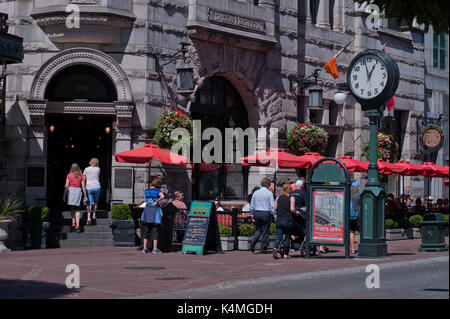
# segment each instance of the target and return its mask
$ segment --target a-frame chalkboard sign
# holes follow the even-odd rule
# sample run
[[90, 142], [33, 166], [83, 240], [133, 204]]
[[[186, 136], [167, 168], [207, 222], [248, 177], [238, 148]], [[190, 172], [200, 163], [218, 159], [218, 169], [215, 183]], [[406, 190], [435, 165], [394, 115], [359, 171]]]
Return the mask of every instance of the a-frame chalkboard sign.
[[204, 255], [209, 251], [214, 251], [217, 253], [222, 253], [221, 245], [216, 212], [214, 203], [210, 202], [204, 202], [194, 201], [191, 205], [184, 237], [182, 244], [182, 254], [191, 253]]

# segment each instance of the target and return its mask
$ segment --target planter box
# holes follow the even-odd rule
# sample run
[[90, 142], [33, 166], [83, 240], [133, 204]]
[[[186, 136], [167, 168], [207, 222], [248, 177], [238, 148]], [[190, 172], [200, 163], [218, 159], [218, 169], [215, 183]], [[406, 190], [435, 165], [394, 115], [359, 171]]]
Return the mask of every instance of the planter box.
[[220, 237], [221, 243], [222, 251], [232, 251], [234, 248], [234, 237]]
[[449, 236], [449, 226], [446, 226], [445, 229], [445, 236]]
[[[239, 236], [238, 239], [238, 249], [241, 250], [250, 250], [250, 244], [252, 237], [247, 237]], [[269, 240], [268, 247], [266, 248], [270, 249], [274, 247], [274, 243], [276, 239], [276, 235], [269, 235]], [[257, 250], [261, 249], [261, 241], [258, 241], [256, 244], [255, 249]]]
[[113, 220], [110, 225], [112, 229], [113, 238], [114, 242], [114, 246], [135, 246], [139, 242], [137, 238], [136, 230], [138, 226], [135, 221], [131, 220]]
[[408, 233], [405, 229], [401, 228], [397, 229], [386, 229], [386, 240], [401, 240], [408, 239]]
[[412, 238], [415, 239], [421, 239], [420, 227], [413, 227], [412, 229], [411, 227], [413, 234]]

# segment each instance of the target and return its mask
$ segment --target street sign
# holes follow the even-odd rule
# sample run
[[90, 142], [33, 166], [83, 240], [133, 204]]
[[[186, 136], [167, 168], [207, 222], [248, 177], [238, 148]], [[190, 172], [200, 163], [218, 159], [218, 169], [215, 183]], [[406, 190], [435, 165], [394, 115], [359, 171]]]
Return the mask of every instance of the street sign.
[[204, 254], [209, 250], [215, 250], [218, 254], [222, 252], [221, 248], [220, 237], [218, 228], [217, 217], [214, 203], [210, 202], [204, 202], [195, 201], [191, 205], [190, 211], [188, 216], [188, 220], [183, 241], [182, 251], [183, 255], [187, 253]]
[[307, 184], [306, 185], [309, 198], [307, 210], [307, 223], [306, 258], [309, 258], [310, 252], [309, 245], [338, 245], [345, 246], [345, 257], [349, 259], [349, 220], [350, 198], [350, 179], [349, 174], [344, 164], [339, 160], [332, 158], [323, 158], [315, 163], [310, 170]]

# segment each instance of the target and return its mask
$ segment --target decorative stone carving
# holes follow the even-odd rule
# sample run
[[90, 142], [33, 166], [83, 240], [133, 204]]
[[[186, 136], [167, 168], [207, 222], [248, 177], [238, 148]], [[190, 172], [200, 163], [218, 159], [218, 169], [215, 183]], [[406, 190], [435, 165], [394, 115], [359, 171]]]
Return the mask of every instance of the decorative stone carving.
[[53, 76], [63, 69], [69, 66], [83, 64], [95, 67], [105, 72], [112, 80], [115, 84], [119, 101], [132, 101], [132, 93], [130, 85], [126, 76], [118, 63], [106, 54], [100, 51], [88, 48], [74, 48], [63, 51], [52, 58], [43, 65], [34, 79], [31, 91], [31, 99], [43, 99], [46, 87]]
[[265, 22], [262, 20], [253, 19], [218, 11], [214, 9], [208, 8], [208, 14], [207, 18], [209, 22], [223, 25], [234, 28], [239, 29], [265, 34], [266, 32]]
[[70, 3], [73, 4], [84, 4], [82, 5], [89, 4], [99, 4], [99, 0], [70, 0]]
[[[127, 18], [118, 17], [114, 16], [109, 16], [98, 14], [82, 13], [80, 16], [80, 25], [86, 24], [87, 25], [94, 25], [111, 26], [119, 28], [126, 28], [132, 26], [133, 21]], [[66, 23], [67, 15], [61, 14], [56, 15], [46, 16], [40, 17], [35, 19], [36, 23], [41, 27], [44, 27], [52, 25], [61, 25]]]
[[45, 114], [46, 110], [47, 102], [46, 100], [41, 101], [37, 101], [29, 100], [28, 102], [28, 106], [30, 114], [31, 125], [34, 126], [44, 125], [45, 123]]

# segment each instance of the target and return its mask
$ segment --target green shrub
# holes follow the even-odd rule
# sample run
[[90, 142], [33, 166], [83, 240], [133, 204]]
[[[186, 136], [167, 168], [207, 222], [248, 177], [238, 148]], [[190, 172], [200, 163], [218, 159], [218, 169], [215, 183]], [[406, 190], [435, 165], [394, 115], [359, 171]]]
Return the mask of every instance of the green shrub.
[[255, 231], [255, 227], [248, 224], [244, 224], [239, 227], [239, 236], [249, 237], [253, 236], [253, 235]]
[[12, 220], [10, 221], [16, 222], [16, 218], [20, 213], [24, 213], [24, 209], [21, 209], [23, 203], [12, 199], [11, 197], [7, 197], [3, 199], [0, 199], [0, 220]]
[[421, 215], [414, 215], [409, 218], [409, 223], [410, 223], [412, 227], [420, 227], [420, 223], [422, 222], [423, 218]]
[[388, 229], [393, 229], [398, 228], [398, 223], [395, 221], [391, 219], [386, 219], [385, 222], [385, 228]]
[[219, 232], [221, 237], [231, 237], [231, 227], [224, 225], [219, 225]]
[[269, 235], [276, 235], [277, 231], [276, 233], [276, 224], [274, 223], [273, 222], [270, 226]]
[[399, 219], [398, 221], [397, 219], [398, 227], [399, 228], [407, 228], [411, 227], [410, 223], [408, 219]]
[[445, 220], [448, 225], [449, 223], [449, 215], [447, 214], [442, 214], [444, 219]]
[[131, 209], [129, 204], [118, 204], [111, 207], [111, 219], [116, 220], [132, 220], [132, 209]]
[[23, 221], [26, 222], [40, 222], [49, 221], [50, 217], [50, 211], [48, 207], [30, 206], [29, 206], [25, 208], [23, 215]]

